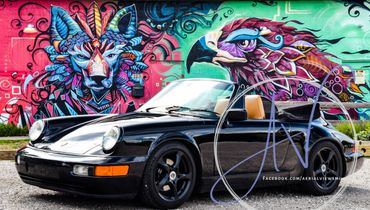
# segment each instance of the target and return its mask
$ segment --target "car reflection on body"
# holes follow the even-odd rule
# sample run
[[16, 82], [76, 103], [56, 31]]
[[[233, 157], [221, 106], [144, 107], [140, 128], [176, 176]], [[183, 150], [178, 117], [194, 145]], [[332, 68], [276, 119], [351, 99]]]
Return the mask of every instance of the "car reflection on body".
[[[16, 153], [16, 166], [21, 179], [26, 183], [48, 189], [90, 196], [103, 197], [130, 198], [139, 197], [150, 206], [158, 208], [176, 208], [188, 200], [192, 193], [209, 191], [219, 177], [216, 169], [213, 150], [215, 131], [219, 118], [238, 91], [238, 85], [229, 81], [206, 79], [187, 79], [174, 81], [135, 112], [126, 114], [105, 116], [90, 115], [52, 118], [36, 121], [30, 130], [31, 143]], [[291, 184], [302, 184], [307, 192], [316, 195], [324, 195], [335, 192], [341, 179], [323, 179], [347, 176], [357, 157], [357, 170], [363, 162], [362, 154], [355, 151], [355, 141], [333, 129], [319, 114], [314, 115], [309, 143], [309, 165], [307, 169], [302, 166], [291, 142], [287, 140], [287, 133], [282, 131], [283, 126], [287, 129], [301, 155], [304, 155], [303, 147], [309, 118], [304, 114], [298, 114], [295, 120], [291, 113], [303, 107], [280, 110], [275, 122], [276, 146], [274, 155], [272, 149], [268, 150], [261, 177], [311, 177], [315, 179], [303, 181], [274, 181], [270, 178], [258, 182], [256, 187]], [[271, 103], [257, 95], [246, 95], [229, 110], [218, 140], [218, 157], [223, 170], [226, 171], [247, 157], [264, 150], [268, 133]], [[236, 190], [250, 187], [258, 172], [263, 152], [238, 167], [226, 176], [230, 184]], [[221, 183], [215, 190], [225, 190]], [[276, 165], [280, 171], [275, 170]]]

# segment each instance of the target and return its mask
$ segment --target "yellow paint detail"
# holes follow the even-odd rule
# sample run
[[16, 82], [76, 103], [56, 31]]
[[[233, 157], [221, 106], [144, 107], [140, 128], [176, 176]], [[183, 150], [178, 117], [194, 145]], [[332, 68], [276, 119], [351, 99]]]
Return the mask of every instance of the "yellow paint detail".
[[351, 83], [351, 88], [354, 92], [358, 93], [363, 94], [363, 93], [357, 85], [353, 83]]
[[365, 156], [370, 157], [370, 141], [361, 141], [361, 143], [359, 145], [358, 151], [363, 153]]
[[95, 3], [93, 7], [94, 10], [95, 30], [97, 37], [100, 37], [101, 35], [101, 14], [98, 6], [96, 2]]

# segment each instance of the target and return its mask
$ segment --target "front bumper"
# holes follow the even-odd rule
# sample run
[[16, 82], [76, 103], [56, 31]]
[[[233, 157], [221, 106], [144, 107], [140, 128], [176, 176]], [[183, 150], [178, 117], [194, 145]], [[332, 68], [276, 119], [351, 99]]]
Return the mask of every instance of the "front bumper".
[[358, 152], [352, 152], [350, 153], [345, 153], [344, 156], [346, 164], [346, 171], [345, 176], [349, 175], [358, 171], [362, 167], [364, 160], [364, 156], [362, 153]]
[[[57, 153], [30, 147], [26, 147], [16, 153], [16, 167], [19, 175], [23, 182], [43, 188], [76, 194], [87, 196], [109, 198], [131, 198], [135, 197], [141, 184], [141, 179], [145, 165], [146, 158], [142, 157], [94, 156], [88, 156]], [[108, 177], [80, 176], [73, 174], [73, 166], [77, 164], [93, 166], [102, 165], [129, 165], [129, 170], [128, 175], [124, 176]]]

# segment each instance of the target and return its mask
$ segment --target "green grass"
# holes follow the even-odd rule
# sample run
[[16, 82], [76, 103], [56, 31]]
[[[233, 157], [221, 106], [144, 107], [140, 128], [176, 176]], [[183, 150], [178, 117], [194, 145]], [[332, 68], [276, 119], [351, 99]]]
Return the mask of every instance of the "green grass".
[[27, 127], [23, 128], [20, 128], [12, 124], [0, 124], [0, 137], [13, 136], [24, 136], [28, 135], [28, 129]]
[[15, 150], [23, 146], [28, 145], [26, 144], [30, 141], [27, 139], [23, 139], [25, 140], [0, 140], [0, 151]]
[[[358, 140], [366, 140], [370, 141], [370, 121], [362, 121], [359, 123], [354, 123], [354, 127], [358, 137]], [[350, 123], [346, 122], [344, 122], [334, 125], [334, 126], [337, 130], [353, 138], [353, 129]]]

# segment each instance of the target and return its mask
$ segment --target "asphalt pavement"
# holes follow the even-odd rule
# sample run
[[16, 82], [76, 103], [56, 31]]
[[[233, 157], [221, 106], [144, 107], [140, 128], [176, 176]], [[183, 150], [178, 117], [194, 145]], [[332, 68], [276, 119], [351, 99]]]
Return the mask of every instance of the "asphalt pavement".
[[[32, 186], [23, 183], [18, 176], [14, 165], [14, 161], [0, 161], [0, 209], [8, 210], [53, 209], [122, 209], [143, 209], [148, 208], [136, 200], [124, 200], [96, 199], [77, 196], [42, 189]], [[267, 209], [271, 210], [278, 209], [315, 209], [319, 207], [329, 200], [333, 196], [312, 196], [304, 194], [291, 187], [279, 187], [281, 188], [258, 189], [253, 191], [246, 202], [257, 209]], [[334, 209], [338, 210], [343, 209], [370, 209], [370, 159], [366, 159], [362, 170], [351, 176], [342, 179], [342, 183], [346, 183], [349, 185], [342, 195], [341, 195], [324, 209]], [[217, 205], [211, 200], [209, 194], [199, 194], [195, 195], [186, 203], [180, 208], [185, 209], [244, 209], [239, 204], [235, 203], [228, 193], [225, 192], [216, 194], [216, 198], [229, 203], [222, 205]]]

